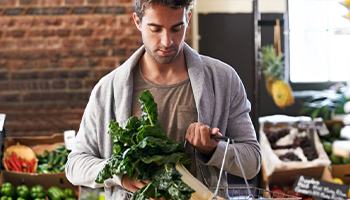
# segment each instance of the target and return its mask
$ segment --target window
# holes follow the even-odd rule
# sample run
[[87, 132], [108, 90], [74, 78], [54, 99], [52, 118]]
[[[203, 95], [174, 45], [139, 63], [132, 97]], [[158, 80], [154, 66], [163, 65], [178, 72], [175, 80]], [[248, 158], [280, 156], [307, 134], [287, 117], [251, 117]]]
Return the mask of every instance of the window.
[[346, 82], [350, 81], [350, 21], [347, 17], [349, 11], [347, 7], [342, 5], [340, 1], [332, 0], [288, 0], [289, 26], [289, 72], [291, 84], [309, 83], [313, 84], [341, 82]]

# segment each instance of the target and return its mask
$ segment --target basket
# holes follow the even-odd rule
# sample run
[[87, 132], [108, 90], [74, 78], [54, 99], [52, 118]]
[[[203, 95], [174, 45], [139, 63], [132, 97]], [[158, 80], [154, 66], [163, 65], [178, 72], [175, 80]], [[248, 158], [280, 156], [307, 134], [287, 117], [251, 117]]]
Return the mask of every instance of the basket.
[[21, 145], [18, 143], [15, 145], [13, 145], [9, 147], [4, 151], [4, 155], [2, 161], [3, 164], [6, 171], [12, 171], [14, 170], [9, 170], [5, 159], [7, 155], [12, 155], [12, 152], [15, 152], [17, 155], [17, 157], [20, 157], [25, 160], [30, 161], [33, 159], [35, 160], [34, 163], [33, 171], [35, 172], [37, 168], [38, 164], [38, 160], [35, 153], [31, 148], [27, 146]]
[[[214, 192], [213, 200], [222, 199], [217, 194], [224, 194], [224, 200], [231, 200], [235, 199], [242, 200], [256, 200], [260, 199], [275, 200], [298, 200], [302, 197], [296, 197], [291, 195], [280, 193], [274, 192], [267, 190], [255, 187], [250, 187], [247, 180], [241, 161], [240, 156], [237, 150], [235, 145], [234, 140], [226, 137], [221, 137], [217, 139], [222, 139], [227, 141], [227, 143], [222, 163], [219, 180], [216, 188], [211, 188]], [[238, 163], [244, 179], [246, 186], [242, 187], [220, 187], [219, 185], [223, 172], [223, 168], [226, 158], [227, 150], [230, 143], [232, 143], [233, 149], [237, 158]]]

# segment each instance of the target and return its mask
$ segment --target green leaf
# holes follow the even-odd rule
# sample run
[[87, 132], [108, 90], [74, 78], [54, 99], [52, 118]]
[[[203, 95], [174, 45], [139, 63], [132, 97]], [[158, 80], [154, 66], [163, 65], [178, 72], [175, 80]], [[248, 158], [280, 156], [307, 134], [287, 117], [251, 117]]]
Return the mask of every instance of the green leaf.
[[149, 91], [150, 90], [146, 90], [144, 91], [143, 91], [138, 99], [138, 101], [142, 104], [141, 109], [143, 111], [141, 115], [141, 121], [142, 125], [154, 125], [159, 126], [158, 118], [158, 114], [157, 105], [155, 102], [153, 97]]

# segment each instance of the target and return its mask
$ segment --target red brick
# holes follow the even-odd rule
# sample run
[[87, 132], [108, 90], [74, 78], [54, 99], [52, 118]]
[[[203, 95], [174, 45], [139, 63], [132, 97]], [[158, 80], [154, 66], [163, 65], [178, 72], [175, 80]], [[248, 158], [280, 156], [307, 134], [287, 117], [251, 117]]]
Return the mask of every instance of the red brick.
[[28, 17], [22, 18], [23, 17], [15, 19], [14, 18], [15, 22], [14, 22], [16, 27], [21, 28], [29, 28], [33, 26], [35, 21], [36, 20], [32, 17], [26, 16]]
[[119, 20], [120, 25], [124, 27], [125, 26], [136, 26], [134, 25], [134, 21], [132, 17], [133, 16], [121, 16], [123, 17], [118, 17], [118, 22]]
[[85, 18], [86, 26], [90, 28], [94, 28], [102, 26], [105, 26], [108, 20], [107, 21], [105, 17], [101, 17], [98, 16], [94, 17], [89, 17]]
[[76, 27], [84, 25], [85, 21], [82, 17], [77, 17], [71, 16], [67, 18], [65, 18], [64, 17], [63, 22], [66, 28], [72, 28], [70, 27], [76, 28]]
[[71, 89], [79, 89], [83, 88], [83, 85], [81, 80], [75, 79], [73, 80], [69, 80], [68, 83], [68, 88]]
[[9, 82], [8, 84], [7, 80], [1, 79], [3, 81], [0, 81], [0, 91], [5, 91], [9, 90]]
[[117, 57], [121, 56], [125, 56], [126, 54], [126, 48], [115, 48], [117, 49], [113, 49], [113, 54], [111, 55], [115, 56], [119, 56]]
[[37, 79], [38, 77], [38, 72], [36, 71], [18, 71], [16, 72], [12, 72], [11, 75], [11, 79], [14, 80], [20, 80], [33, 79]]
[[38, 0], [19, 0], [19, 4], [22, 5], [33, 5], [37, 4]]
[[82, 78], [89, 77], [91, 73], [91, 70], [88, 68], [85, 69], [73, 70], [70, 71], [70, 77], [73, 78]]
[[110, 58], [110, 57], [108, 58], [104, 58], [102, 61], [102, 66], [104, 67], [111, 68], [115, 68], [118, 63], [119, 60], [115, 58]]
[[51, 30], [45, 29], [41, 31], [42, 36], [45, 37], [51, 37], [55, 35], [55, 30]]
[[139, 36], [141, 39], [141, 32], [134, 26], [132, 27], [126, 27], [124, 30], [124, 34], [129, 36], [133, 35], [134, 36]]
[[20, 94], [16, 92], [2, 92], [0, 95], [0, 102], [19, 102], [20, 100]]
[[0, 73], [0, 80], [4, 80], [8, 78], [8, 74], [9, 74], [8, 70], [1, 70]]
[[99, 49], [93, 48], [95, 49], [90, 50], [91, 55], [93, 56], [102, 57], [106, 57], [110, 55], [109, 50], [110, 49]]
[[71, 56], [74, 57], [89, 57], [91, 54], [88, 50], [84, 49], [72, 49], [70, 52]]
[[66, 81], [61, 79], [62, 80], [54, 80], [52, 83], [52, 89], [56, 89], [54, 90], [61, 89], [65, 89], [66, 87]]
[[128, 3], [133, 3], [133, 0], [103, 0], [103, 3], [106, 4], [113, 4]]
[[63, 1], [64, 0], [37, 0], [38, 2], [39, 7], [40, 5], [43, 6], [56, 6], [60, 5]]
[[48, 81], [47, 80], [25, 81], [17, 80], [19, 81], [15, 81], [11, 82], [10, 89], [13, 90], [23, 90], [27, 91], [32, 90], [46, 90], [50, 89], [50, 85]]
[[77, 34], [84, 37], [91, 36], [93, 32], [93, 30], [92, 29], [88, 29], [84, 28], [85, 29], [81, 29], [77, 30]]
[[9, 6], [14, 5], [16, 4], [16, 0], [6, 0], [8, 1], [5, 0], [6, 5], [5, 3], [5, 5]]
[[90, 4], [99, 4], [103, 1], [101, 0], [88, 0], [86, 1]]
[[77, 48], [82, 48], [84, 44], [83, 40], [79, 39], [64, 39], [63, 42], [63, 47], [68, 48], [76, 49]]
[[35, 18], [33, 21], [33, 25], [36, 26], [41, 27], [39, 28], [50, 26], [59, 26], [63, 24], [63, 22], [62, 18], [58, 17], [54, 17], [52, 16], [48, 17], [44, 16], [42, 16]]
[[92, 90], [92, 89], [97, 83], [99, 79], [100, 78], [89, 78], [87, 79], [86, 77], [85, 82], [85, 87], [90, 90]]
[[24, 8], [12, 7], [10, 8], [5, 8], [3, 12], [4, 15], [9, 16], [17, 16], [22, 15], [25, 10]]
[[126, 14], [133, 14], [131, 13], [135, 12], [135, 10], [134, 6], [126, 6]]
[[2, 39], [1, 38], [0, 43], [1, 50], [8, 49], [12, 49], [17, 48], [17, 42], [13, 40]]
[[112, 28], [116, 28], [117, 22], [116, 17], [112, 15], [113, 16], [105, 18], [106, 24], [107, 26]]
[[85, 39], [85, 46], [88, 47], [98, 47], [102, 45], [102, 40], [97, 38], [96, 39], [94, 38], [87, 38], [89, 39]]
[[66, 29], [59, 29], [57, 30], [56, 31], [56, 35], [58, 35], [60, 37], [68, 37], [69, 36], [71, 31]]
[[115, 32], [115, 30], [111, 29], [100, 28], [98, 29], [94, 29], [93, 37], [94, 36], [105, 37], [110, 38], [116, 35]]
[[65, 2], [64, 0], [65, 4], [71, 4], [80, 5], [84, 3], [84, 0], [65, 0]]
[[105, 38], [104, 40], [103, 38], [102, 45], [105, 46], [115, 46], [115, 40], [112, 38]]
[[48, 38], [47, 40], [46, 38], [47, 49], [57, 49], [62, 47], [62, 41], [58, 38]]
[[24, 39], [19, 41], [19, 45], [23, 48], [27, 48], [36, 49], [44, 48], [46, 43], [41, 39]]
[[45, 51], [43, 50], [34, 50], [36, 51], [30, 50], [24, 50], [20, 51], [14, 51], [13, 54], [15, 55], [17, 59], [32, 60], [37, 59], [41, 59], [45, 58]]
[[112, 71], [114, 69], [106, 68], [98, 68], [93, 70], [94, 76], [96, 79], [100, 79], [104, 76]]
[[41, 37], [42, 35], [42, 31], [41, 30], [33, 29], [29, 29], [31, 30], [27, 30], [26, 35], [28, 37]]
[[49, 70], [42, 71], [40, 72], [39, 77], [43, 79], [47, 79], [60, 78], [67, 78], [69, 77], [69, 73], [71, 73], [67, 70], [65, 70], [59, 69], [61, 70], [57, 70], [47, 69]]

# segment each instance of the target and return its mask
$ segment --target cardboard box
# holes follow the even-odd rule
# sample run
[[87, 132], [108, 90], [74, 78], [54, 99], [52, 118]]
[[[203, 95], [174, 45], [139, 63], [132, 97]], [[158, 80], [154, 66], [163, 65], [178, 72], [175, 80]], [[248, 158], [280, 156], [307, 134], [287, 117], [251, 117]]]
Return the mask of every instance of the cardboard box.
[[1, 185], [6, 182], [9, 182], [16, 187], [19, 185], [26, 185], [29, 189], [34, 186], [38, 184], [42, 185], [46, 191], [52, 186], [56, 186], [62, 189], [69, 188], [73, 189], [78, 197], [80, 196], [81, 191], [81, 187], [73, 186], [67, 179], [64, 173], [42, 174], [28, 174], [16, 172], [2, 170], [1, 172], [0, 185]]
[[263, 183], [262, 187], [269, 189], [269, 186], [273, 184], [278, 184], [282, 186], [290, 186], [294, 184], [297, 178], [301, 175], [302, 175], [325, 181], [332, 182], [333, 180], [332, 175], [328, 167], [324, 166], [319, 166], [304, 168], [295, 169], [281, 170], [274, 171], [270, 176], [266, 176], [263, 169], [264, 167], [264, 163], [262, 166], [262, 171]]
[[[8, 171], [3, 170], [1, 173], [1, 178], [0, 183], [9, 182], [16, 186], [21, 184], [25, 184], [29, 187], [39, 184], [43, 186], [47, 190], [51, 186], [55, 186], [59, 187], [63, 189], [68, 188], [72, 188], [80, 199], [81, 187], [72, 185], [66, 178], [65, 172], [44, 174], [30, 173], [30, 174], [18, 172]], [[18, 143], [29, 147], [38, 155], [42, 154], [46, 150], [50, 151], [56, 149], [57, 145], [64, 145], [64, 137], [62, 133], [57, 133], [50, 136], [45, 136], [23, 137], [6, 137], [4, 141], [4, 149], [9, 147]]]
[[58, 145], [64, 145], [64, 137], [62, 133], [56, 133], [50, 136], [43, 136], [23, 137], [6, 137], [4, 141], [4, 149], [8, 148], [10, 146], [15, 145], [18, 143], [29, 147], [37, 154], [41, 154], [45, 151], [43, 150], [48, 150], [48, 151], [56, 149], [57, 144]]
[[332, 177], [335, 178], [340, 178], [346, 185], [350, 185], [350, 164], [344, 164], [342, 165], [331, 165], [331, 169]]

